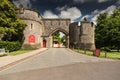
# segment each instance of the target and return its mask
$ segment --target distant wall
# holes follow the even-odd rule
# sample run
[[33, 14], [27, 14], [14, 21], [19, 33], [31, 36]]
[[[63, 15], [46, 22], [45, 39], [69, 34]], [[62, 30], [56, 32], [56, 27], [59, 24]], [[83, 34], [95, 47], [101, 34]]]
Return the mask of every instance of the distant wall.
[[95, 48], [94, 34], [94, 29], [95, 27], [93, 23], [91, 22], [83, 21], [85, 22], [81, 22], [81, 33], [80, 40], [81, 48], [83, 49], [87, 49], [94, 50]]
[[70, 19], [44, 19], [43, 18], [44, 26], [45, 31], [43, 36], [48, 36], [52, 33], [57, 29], [60, 29], [64, 31], [62, 32], [69, 33], [69, 29]]
[[95, 26], [94, 25], [92, 22], [84, 21], [80, 23], [82, 24], [80, 25], [79, 27], [78, 22], [71, 23], [70, 26], [69, 32], [70, 36], [70, 48], [79, 48], [83, 49], [94, 50], [95, 49], [94, 34], [94, 30]]
[[69, 32], [70, 38], [69, 36], [70, 42], [70, 47], [74, 47], [75, 48], [79, 47], [80, 41], [80, 26], [78, 26], [78, 22], [73, 22], [75, 23], [71, 23], [69, 28]]

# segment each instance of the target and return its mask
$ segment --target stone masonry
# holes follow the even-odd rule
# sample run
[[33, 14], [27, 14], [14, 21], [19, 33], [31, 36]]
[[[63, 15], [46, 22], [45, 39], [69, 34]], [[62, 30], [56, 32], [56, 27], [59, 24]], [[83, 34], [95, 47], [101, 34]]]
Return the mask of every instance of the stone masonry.
[[27, 49], [25, 48], [33, 49], [44, 47], [49, 47], [47, 48], [53, 47], [53, 34], [58, 31], [62, 32], [66, 35], [67, 39], [66, 40], [66, 45], [67, 43], [66, 47], [77, 48], [88, 49], [92, 50], [95, 49], [94, 36], [94, 24], [90, 22], [84, 21], [85, 22], [81, 22], [81, 26], [78, 26], [78, 22], [70, 23], [71, 22], [70, 19], [65, 19], [67, 18], [63, 19], [59, 18], [55, 19], [48, 19], [48, 18], [46, 19], [41, 16], [37, 11], [29, 9], [24, 9], [23, 7], [19, 7], [21, 8], [17, 9], [18, 15], [18, 17], [26, 22], [27, 26], [25, 28], [24, 33], [24, 37], [23, 37], [24, 39], [22, 47], [23, 48]]
[[72, 23], [71, 22], [69, 30], [70, 38], [70, 48], [77, 48], [90, 50], [94, 50], [95, 49], [94, 34], [95, 25], [91, 22], [86, 21], [82, 21], [81, 24], [82, 25], [77, 25], [80, 23], [76, 22]]
[[36, 48], [47, 47], [49, 47], [47, 48], [52, 47], [53, 43], [53, 36], [52, 36], [55, 32], [60, 31], [62, 32], [68, 37], [67, 42], [67, 47], [69, 47], [69, 29], [70, 19], [46, 19], [41, 17], [39, 13], [33, 10], [29, 9], [27, 9], [21, 8], [17, 10], [18, 12], [18, 17], [26, 22], [27, 26], [25, 27], [24, 34], [24, 39], [22, 48], [33, 48], [31, 49]]

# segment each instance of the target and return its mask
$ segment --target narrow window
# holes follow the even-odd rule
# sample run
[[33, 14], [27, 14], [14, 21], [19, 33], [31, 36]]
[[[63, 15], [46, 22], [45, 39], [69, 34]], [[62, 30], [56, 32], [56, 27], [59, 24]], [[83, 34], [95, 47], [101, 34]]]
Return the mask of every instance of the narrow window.
[[33, 28], [33, 24], [31, 22], [31, 31]]

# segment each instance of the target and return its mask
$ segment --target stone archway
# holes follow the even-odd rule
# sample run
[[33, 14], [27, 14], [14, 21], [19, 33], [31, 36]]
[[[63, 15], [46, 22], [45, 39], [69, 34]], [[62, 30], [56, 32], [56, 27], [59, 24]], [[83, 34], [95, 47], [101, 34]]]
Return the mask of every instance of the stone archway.
[[[50, 33], [49, 38], [50, 47], [56, 47], [52, 45], [54, 45], [54, 38], [53, 37], [54, 33], [59, 32], [61, 32], [66, 36], [65, 41], [65, 47], [67, 47], [68, 49], [69, 45], [69, 33], [63, 29], [62, 28], [58, 28], [54, 30]], [[61, 47], [60, 44], [56, 44], [59, 46], [55, 46], [60, 48]]]
[[65, 34], [67, 38], [66, 37], [67, 45], [66, 47], [69, 47], [69, 29], [70, 19], [43, 19], [44, 26], [43, 31], [42, 38], [45, 39], [46, 39], [46, 47], [51, 48], [49, 47], [53, 47], [52, 43], [53, 45], [53, 36], [52, 36], [55, 32], [59, 31]]

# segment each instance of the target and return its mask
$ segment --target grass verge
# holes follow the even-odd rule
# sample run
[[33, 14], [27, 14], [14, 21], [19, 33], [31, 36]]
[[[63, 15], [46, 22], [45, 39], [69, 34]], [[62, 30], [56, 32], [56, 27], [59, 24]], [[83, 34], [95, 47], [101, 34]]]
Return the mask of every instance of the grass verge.
[[[120, 60], [120, 52], [115, 51], [107, 52], [106, 53], [107, 54], [106, 57], [105, 56], [105, 52], [103, 51], [100, 52], [100, 57], [102, 58], [107, 58]], [[73, 49], [73, 51], [75, 51], [79, 53], [84, 54], [91, 56], [93, 56], [93, 51], [86, 50], [86, 52], [83, 50]]]
[[26, 50], [22, 49], [17, 51], [11, 52], [10, 51], [9, 55], [13, 56], [26, 53], [34, 50]]

